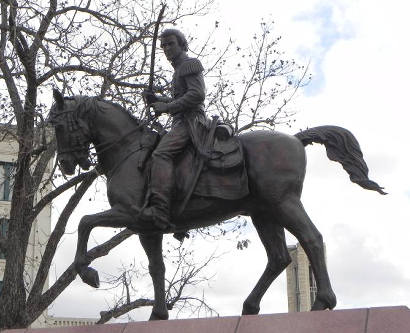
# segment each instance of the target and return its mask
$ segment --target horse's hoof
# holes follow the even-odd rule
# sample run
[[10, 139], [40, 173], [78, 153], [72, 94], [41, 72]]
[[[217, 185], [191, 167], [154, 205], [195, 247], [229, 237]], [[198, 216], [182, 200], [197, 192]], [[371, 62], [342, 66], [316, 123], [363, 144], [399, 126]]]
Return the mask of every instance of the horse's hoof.
[[248, 303], [245, 301], [243, 305], [242, 314], [243, 315], [255, 315], [259, 313], [260, 309], [260, 307], [258, 306], [252, 305]]
[[168, 320], [169, 316], [168, 311], [165, 311], [161, 313], [160, 312], [152, 311], [151, 315], [150, 316], [149, 321], [158, 320]]
[[95, 288], [99, 288], [100, 285], [98, 272], [94, 269], [90, 267], [84, 267], [79, 273], [79, 275], [83, 282]]
[[316, 311], [325, 310], [327, 309], [332, 310], [336, 305], [336, 297], [332, 291], [327, 297], [322, 297], [318, 295], [317, 296], [313, 305], [311, 309], [311, 311]]

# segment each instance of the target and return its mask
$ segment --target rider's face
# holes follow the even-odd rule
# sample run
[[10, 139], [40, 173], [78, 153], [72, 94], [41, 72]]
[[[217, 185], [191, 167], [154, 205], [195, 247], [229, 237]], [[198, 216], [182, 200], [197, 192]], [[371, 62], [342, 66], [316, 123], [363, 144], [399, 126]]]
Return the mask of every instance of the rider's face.
[[182, 47], [179, 44], [177, 39], [175, 35], [172, 35], [161, 38], [161, 47], [163, 50], [166, 56], [169, 61], [173, 61], [178, 58], [183, 51]]

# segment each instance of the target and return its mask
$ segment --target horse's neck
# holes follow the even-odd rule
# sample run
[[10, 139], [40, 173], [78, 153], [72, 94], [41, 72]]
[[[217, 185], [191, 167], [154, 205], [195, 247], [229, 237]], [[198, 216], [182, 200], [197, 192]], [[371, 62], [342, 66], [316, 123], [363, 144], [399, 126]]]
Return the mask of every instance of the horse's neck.
[[132, 120], [128, 114], [120, 110], [115, 110], [113, 106], [111, 109], [109, 108], [103, 112], [98, 112], [93, 124], [94, 132], [93, 144], [96, 148], [98, 159], [103, 169], [106, 174], [116, 166], [125, 156], [133, 145], [138, 146], [139, 142], [138, 141], [140, 135], [138, 135], [137, 126]]

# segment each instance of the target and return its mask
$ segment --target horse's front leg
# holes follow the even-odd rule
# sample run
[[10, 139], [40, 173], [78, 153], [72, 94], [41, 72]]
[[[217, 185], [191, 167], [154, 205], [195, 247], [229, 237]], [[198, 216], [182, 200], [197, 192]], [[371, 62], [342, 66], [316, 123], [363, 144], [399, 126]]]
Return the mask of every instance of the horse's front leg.
[[153, 281], [155, 302], [151, 313], [150, 320], [167, 320], [169, 316], [165, 296], [165, 267], [162, 252], [162, 242], [163, 236], [162, 234], [144, 235], [139, 235], [141, 243], [145, 251], [149, 261], [149, 272]]
[[97, 289], [100, 286], [98, 272], [92, 268], [88, 267], [92, 260], [87, 255], [87, 246], [90, 233], [94, 226], [96, 220], [94, 215], [86, 215], [81, 218], [78, 228], [78, 237], [77, 248], [74, 261], [76, 271], [77, 271], [83, 282]]
[[83, 216], [78, 227], [78, 240], [76, 253], [74, 261], [75, 269], [83, 281], [94, 288], [99, 288], [99, 277], [97, 271], [89, 266], [92, 260], [87, 254], [87, 246], [89, 237], [92, 229], [99, 226], [106, 227], [123, 227], [128, 225], [132, 220], [129, 216], [121, 213], [113, 209], [112, 209], [96, 214]]

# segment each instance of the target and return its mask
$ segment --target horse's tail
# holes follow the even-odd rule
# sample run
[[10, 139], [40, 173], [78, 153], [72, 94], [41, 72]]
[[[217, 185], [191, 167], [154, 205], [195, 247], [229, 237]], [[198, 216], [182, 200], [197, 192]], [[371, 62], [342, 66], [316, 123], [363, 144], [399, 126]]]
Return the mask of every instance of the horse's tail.
[[336, 126], [319, 126], [299, 132], [295, 136], [302, 142], [304, 146], [314, 143], [319, 143], [324, 145], [329, 159], [340, 163], [349, 175], [351, 181], [359, 185], [363, 188], [376, 191], [382, 194], [387, 194], [376, 182], [372, 181], [368, 178], [368, 169], [358, 142], [351, 132], [343, 128]]

